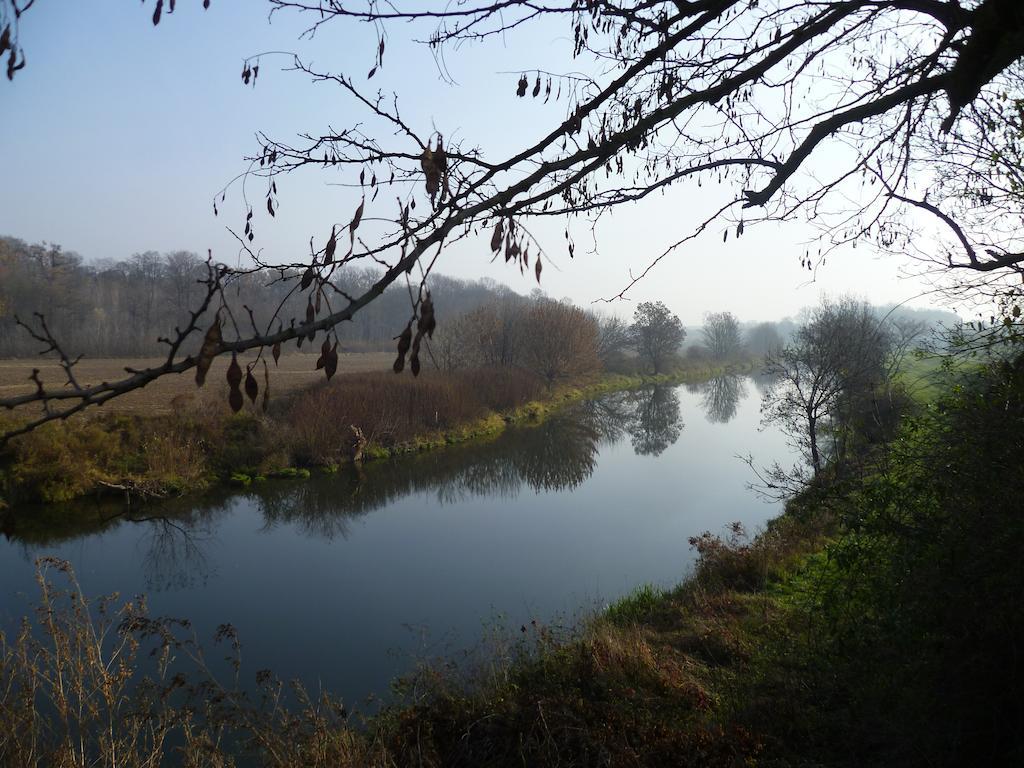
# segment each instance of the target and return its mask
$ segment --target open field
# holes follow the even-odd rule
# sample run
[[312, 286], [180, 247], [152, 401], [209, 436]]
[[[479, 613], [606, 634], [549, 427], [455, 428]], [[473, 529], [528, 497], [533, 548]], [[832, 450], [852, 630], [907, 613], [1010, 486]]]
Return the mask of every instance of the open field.
[[[228, 401], [225, 374], [231, 357], [223, 355], [215, 359], [202, 390], [195, 386], [194, 371], [165, 377], [140, 390], [128, 394], [103, 407], [104, 411], [159, 413], [171, 411], [173, 399], [176, 406]], [[16, 359], [0, 359], [0, 399], [34, 390], [29, 377], [34, 367], [38, 368], [45, 384], [59, 384], [65, 379], [58, 363], [52, 358], [20, 358]], [[271, 397], [300, 389], [324, 379], [324, 372], [315, 370], [316, 354], [282, 354], [277, 367], [269, 357]], [[75, 368], [79, 382], [91, 384], [112, 380], [125, 376], [125, 367], [142, 368], [156, 366], [164, 361], [160, 358], [85, 358]], [[340, 356], [338, 374], [389, 370], [395, 356], [389, 352], [367, 352], [363, 353], [344, 353]], [[262, 363], [254, 370], [262, 389], [263, 382]], [[244, 367], [245, 357], [239, 360]]]

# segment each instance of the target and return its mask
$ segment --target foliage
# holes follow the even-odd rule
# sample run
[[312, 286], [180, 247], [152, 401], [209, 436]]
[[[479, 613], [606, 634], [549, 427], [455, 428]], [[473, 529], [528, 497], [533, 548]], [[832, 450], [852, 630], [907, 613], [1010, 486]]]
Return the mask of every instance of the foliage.
[[1024, 742], [1019, 726], [1024, 714], [1016, 694], [1024, 678], [1017, 645], [1024, 626], [1024, 611], [1018, 597], [1024, 574], [1019, 555], [1024, 537], [1018, 502], [1024, 492], [1024, 473], [1017, 458], [1024, 447], [1018, 426], [1024, 414], [1024, 357], [964, 374], [958, 386], [906, 424], [877, 472], [841, 507], [844, 532], [807, 576], [806, 610], [813, 619], [822, 684], [841, 687], [833, 695], [849, 698], [854, 707], [851, 719], [902, 755], [913, 755], [924, 764], [1012, 764], [1024, 757]]
[[764, 421], [779, 424], [803, 454], [816, 476], [828, 465], [841, 463], [845, 457], [854, 420], [868, 414], [881, 414], [876, 406], [889, 396], [886, 390], [899, 363], [901, 350], [896, 350], [893, 335], [867, 304], [848, 297], [836, 301], [826, 300], [810, 314], [808, 321], [797, 330], [791, 342], [767, 358], [765, 372], [776, 379], [765, 395], [763, 405]]
[[686, 333], [679, 318], [668, 309], [663, 302], [641, 302], [634, 311], [633, 322], [630, 329], [635, 347], [640, 357], [655, 374], [664, 372], [685, 338]]

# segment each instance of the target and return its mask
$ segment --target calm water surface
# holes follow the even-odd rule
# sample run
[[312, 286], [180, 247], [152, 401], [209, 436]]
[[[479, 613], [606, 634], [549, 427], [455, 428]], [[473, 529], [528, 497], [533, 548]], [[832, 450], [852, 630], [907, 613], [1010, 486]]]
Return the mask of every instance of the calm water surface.
[[211, 637], [218, 623], [231, 622], [242, 639], [243, 675], [265, 667], [316, 688], [322, 685], [352, 702], [387, 693], [388, 682], [420, 658], [476, 646], [487, 626], [568, 619], [649, 583], [669, 586], [682, 578], [694, 562], [687, 538], [739, 519], [753, 530], [779, 511], [746, 489], [751, 470], [735, 456], [753, 454], [760, 464], [786, 460], [789, 451], [777, 431], [759, 431], [759, 396], [751, 379], [724, 377], [696, 387], [664, 387], [610, 395], [568, 410], [540, 426], [512, 429], [493, 441], [366, 467], [361, 474], [316, 475], [308, 481], [270, 481], [248, 491], [136, 509], [96, 505], [17, 516], [0, 548], [0, 624], [9, 631], [35, 600], [34, 559], [47, 554], [70, 560], [87, 595], [146, 593], [152, 614], [190, 618], [204, 640]]

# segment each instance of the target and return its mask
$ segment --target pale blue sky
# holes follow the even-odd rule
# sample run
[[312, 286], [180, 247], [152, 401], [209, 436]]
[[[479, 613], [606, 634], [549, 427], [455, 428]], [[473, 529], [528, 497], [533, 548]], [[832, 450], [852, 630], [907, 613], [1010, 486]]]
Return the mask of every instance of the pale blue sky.
[[[210, 206], [214, 193], [244, 169], [243, 156], [254, 151], [256, 130], [287, 140], [303, 130], [316, 133], [330, 125], [340, 129], [367, 117], [336, 88], [310, 83], [300, 75], [280, 71], [284, 58], [265, 57], [256, 89], [243, 87], [239, 77], [244, 57], [268, 50], [294, 50], [320, 67], [349, 74], [364, 82], [377, 42], [372, 29], [355, 25], [325, 26], [313, 41], [297, 39], [305, 26], [295, 15], [277, 14], [270, 25], [262, 0], [214, 0], [204, 13], [200, 0], [179, 0], [176, 13], [154, 28], [150, 21], [153, 2], [39, 0], [21, 24], [28, 65], [12, 82], [0, 81], [0, 147], [6, 184], [0, 185], [0, 234], [58, 243], [89, 258], [124, 258], [142, 250], [212, 250], [218, 259], [234, 264], [239, 250], [224, 225], [240, 226], [244, 213], [239, 193], [230, 193], [218, 219]], [[754, 228], [743, 239], [722, 244], [720, 227], [667, 260], [630, 294], [633, 301], [661, 298], [688, 323], [698, 323], [704, 312], [730, 308], [744, 320], [779, 318], [815, 302], [822, 292], [852, 291], [879, 303], [903, 301], [923, 290], [917, 280], [900, 280], [898, 260], [874, 258], [866, 249], [836, 254], [811, 285], [798, 260], [812, 231], [796, 224]], [[514, 98], [519, 69], [571, 70], [570, 42], [560, 27], [535, 28], [496, 44], [450, 51], [447, 61], [458, 86], [444, 84], [426, 48], [408, 43], [409, 27], [391, 26], [383, 70], [372, 80], [375, 87], [398, 92], [403, 117], [425, 135], [433, 124], [448, 137], [461, 137], [494, 158], [523, 146], [561, 117], [561, 106]], [[544, 291], [585, 304], [616, 293], [658, 252], [681, 236], [714, 201], [714, 189], [692, 185], [611, 216], [601, 225], [598, 254], [586, 253], [590, 238], [583, 224], [574, 225], [578, 255], [572, 262], [562, 252], [562, 222], [537, 227], [555, 258], [544, 270]], [[263, 209], [264, 182], [250, 182], [258, 241], [268, 258], [291, 261], [307, 252], [310, 235], [323, 239], [333, 222], [347, 222], [356, 203], [351, 192], [331, 184], [352, 179], [321, 170], [278, 180], [282, 208], [274, 220]], [[485, 238], [451, 248], [442, 258], [438, 271], [461, 277], [491, 276], [527, 293], [534, 280], [490, 262]], [[614, 311], [629, 315], [633, 304], [619, 304]], [[382, 194], [388, 214], [394, 197]]]

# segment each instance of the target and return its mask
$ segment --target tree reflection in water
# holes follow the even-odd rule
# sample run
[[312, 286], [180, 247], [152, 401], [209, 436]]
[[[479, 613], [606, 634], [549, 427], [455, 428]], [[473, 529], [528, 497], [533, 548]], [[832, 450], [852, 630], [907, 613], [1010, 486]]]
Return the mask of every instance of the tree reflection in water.
[[148, 504], [142, 517], [136, 509], [114, 502], [69, 505], [46, 513], [46, 526], [33, 524], [31, 511], [23, 519], [5, 520], [4, 533], [30, 547], [50, 545], [130, 523], [148, 526], [142, 541], [147, 588], [152, 591], [185, 589], [205, 582], [213, 572], [204, 545], [212, 539], [217, 521], [243, 500], [261, 511], [265, 531], [286, 524], [316, 538], [348, 537], [350, 521], [414, 493], [433, 493], [442, 504], [483, 496], [514, 498], [527, 489], [539, 494], [576, 489], [594, 473], [599, 447], [629, 439], [636, 454], [658, 456], [678, 439], [683, 428], [678, 395], [672, 387], [654, 387], [634, 391], [613, 393], [566, 409], [538, 426], [511, 429], [491, 441], [451, 447], [390, 462], [370, 462], [360, 469], [347, 468], [334, 475], [316, 474], [308, 480], [276, 480], [254, 485], [241, 494], [220, 489], [203, 497]]
[[711, 423], [726, 423], [736, 416], [739, 401], [747, 395], [746, 387], [742, 378], [737, 375], [724, 375], [717, 376], [702, 384], [699, 389], [701, 396], [701, 405], [707, 419]]
[[634, 427], [630, 430], [633, 449], [639, 455], [658, 456], [678, 439], [684, 427], [680, 412], [680, 402], [675, 388], [669, 387], [657, 386], [643, 390], [638, 390], [632, 393], [635, 406]]

